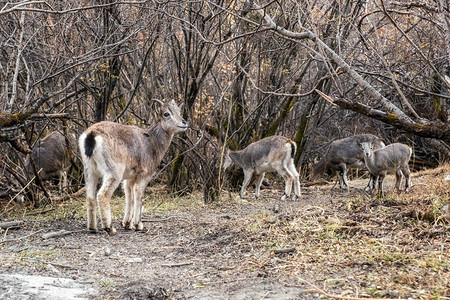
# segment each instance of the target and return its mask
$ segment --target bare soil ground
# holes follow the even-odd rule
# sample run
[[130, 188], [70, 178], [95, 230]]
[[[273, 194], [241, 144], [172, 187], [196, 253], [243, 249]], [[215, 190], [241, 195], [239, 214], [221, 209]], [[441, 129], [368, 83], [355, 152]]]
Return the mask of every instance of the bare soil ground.
[[[398, 195], [391, 192], [382, 199], [369, 197], [363, 190], [367, 180], [352, 180], [348, 191], [341, 191], [331, 184], [303, 188], [301, 201], [278, 202], [282, 190], [275, 185], [262, 191], [262, 198], [255, 200], [249, 192], [245, 201], [236, 200], [235, 195], [224, 192], [219, 203], [204, 205], [199, 194], [178, 198], [169, 197], [162, 186], [150, 186], [144, 214], [145, 230], [141, 232], [127, 231], [120, 228], [120, 218], [123, 213], [123, 198], [114, 198], [114, 223], [119, 232], [114, 236], [108, 236], [105, 232], [90, 234], [85, 231], [86, 223], [83, 198], [73, 199], [38, 210], [32, 210], [25, 206], [11, 203], [3, 204], [0, 221], [23, 220], [19, 227], [0, 231], [0, 299], [256, 299], [379, 298], [412, 299], [450, 299], [450, 226], [442, 216], [442, 211], [450, 196], [450, 186], [443, 180], [450, 168], [446, 167], [412, 174], [414, 184], [411, 193]], [[60, 230], [70, 231], [70, 234], [52, 238], [45, 235]], [[392, 191], [393, 177], [387, 177], [387, 190]]]

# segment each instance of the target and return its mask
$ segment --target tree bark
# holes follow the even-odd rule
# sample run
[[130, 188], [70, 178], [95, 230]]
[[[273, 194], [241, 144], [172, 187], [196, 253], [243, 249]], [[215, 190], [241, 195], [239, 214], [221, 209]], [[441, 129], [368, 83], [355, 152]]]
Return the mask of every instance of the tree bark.
[[372, 107], [359, 103], [352, 102], [344, 99], [338, 99], [331, 102], [343, 109], [348, 109], [353, 111], [381, 121], [388, 124], [395, 126], [395, 127], [417, 135], [428, 138], [433, 137], [441, 140], [447, 143], [450, 143], [450, 124], [438, 120], [436, 121], [409, 122], [395, 114], [386, 112], [372, 108]]
[[25, 22], [25, 12], [21, 12], [20, 24], [20, 31], [18, 43], [17, 48], [17, 55], [15, 64], [13, 80], [12, 85], [11, 97], [8, 102], [6, 107], [5, 110], [7, 113], [11, 113], [16, 99], [19, 71], [20, 63], [22, 55], [23, 45], [23, 38], [25, 30], [24, 26]]

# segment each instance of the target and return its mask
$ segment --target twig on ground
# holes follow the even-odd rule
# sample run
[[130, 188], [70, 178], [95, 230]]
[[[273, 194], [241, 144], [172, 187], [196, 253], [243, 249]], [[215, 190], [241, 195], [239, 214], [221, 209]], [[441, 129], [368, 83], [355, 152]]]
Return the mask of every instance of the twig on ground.
[[314, 182], [307, 182], [300, 185], [303, 187], [308, 187], [318, 185], [327, 185], [329, 182], [325, 180], [321, 179], [323, 180], [312, 181]]
[[63, 230], [58, 231], [54, 232], [52, 232], [42, 235], [42, 238], [47, 239], [60, 237], [74, 233], [76, 233], [84, 231], [85, 230], [68, 231], [63, 229]]
[[58, 263], [50, 262], [47, 261], [43, 263], [47, 263], [54, 266], [66, 269], [75, 270], [79, 269], [78, 268], [70, 265], [67, 265]]
[[184, 217], [174, 216], [170, 216], [165, 218], [154, 219], [142, 218], [142, 221], [145, 222], [161, 222], [166, 221], [172, 219], [179, 219], [189, 221], [189, 219]]
[[266, 298], [266, 297], [270, 292], [271, 291], [267, 291], [263, 297], [260, 299], [262, 300]]
[[177, 217], [171, 216], [169, 217], [156, 219], [152, 219], [142, 218], [142, 221], [145, 222], [159, 222], [166, 221]]
[[51, 262], [39, 259], [40, 258], [24, 258], [28, 261], [33, 262], [38, 262], [44, 264], [52, 265], [53, 266], [62, 268], [66, 269], [77, 270], [78, 268], [74, 266], [67, 265], [59, 263]]
[[23, 223], [23, 221], [8, 221], [6, 222], [1, 222], [0, 224], [0, 228], [3, 229], [11, 229], [20, 228], [20, 224], [21, 226]]
[[325, 212], [324, 208], [317, 206], [309, 206], [304, 209], [305, 212], [304, 213], [305, 216], [318, 215], [323, 215]]
[[29, 212], [25, 213], [25, 216], [32, 216], [41, 215], [54, 210], [56, 209], [53, 207], [45, 210], [33, 212]]
[[0, 243], [4, 243], [8, 242], [17, 241], [24, 239], [25, 239], [38, 233], [44, 230], [45, 229], [41, 229], [37, 231], [30, 234], [29, 235], [17, 238], [5, 240], [0, 241]]
[[301, 282], [306, 284], [313, 288], [314, 290], [320, 293], [329, 298], [339, 299], [350, 300], [405, 300], [407, 299], [395, 298], [397, 299], [383, 298], [369, 298], [349, 297], [345, 296], [333, 295], [328, 293], [322, 289], [313, 284], [306, 280], [299, 277], [296, 278]]
[[173, 263], [165, 264], [161, 264], [161, 266], [166, 267], [177, 267], [189, 265], [193, 264], [193, 262], [182, 262], [178, 263]]
[[296, 248], [294, 247], [290, 247], [292, 248], [276, 249], [272, 250], [272, 253], [275, 254], [282, 254], [294, 252], [296, 251]]

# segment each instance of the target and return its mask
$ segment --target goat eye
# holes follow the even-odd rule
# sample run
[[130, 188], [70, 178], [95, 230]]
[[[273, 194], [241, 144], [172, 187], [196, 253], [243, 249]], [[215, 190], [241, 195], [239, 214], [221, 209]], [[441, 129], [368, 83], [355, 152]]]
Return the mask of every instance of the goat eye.
[[165, 112], [164, 114], [164, 118], [165, 116], [166, 118], [170, 116], [171, 115], [167, 112]]

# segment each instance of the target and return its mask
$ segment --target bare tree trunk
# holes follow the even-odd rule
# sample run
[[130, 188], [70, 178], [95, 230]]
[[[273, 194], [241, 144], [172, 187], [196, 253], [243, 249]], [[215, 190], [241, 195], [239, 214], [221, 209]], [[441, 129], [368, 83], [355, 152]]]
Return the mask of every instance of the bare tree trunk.
[[[112, 100], [112, 93], [116, 86], [118, 81], [122, 64], [122, 58], [116, 56], [107, 60], [108, 69], [103, 71], [103, 87], [101, 87], [101, 95], [96, 98], [95, 113], [95, 119], [97, 123], [105, 119], [109, 105]], [[119, 15], [116, 6], [103, 8], [102, 14], [103, 20], [103, 35], [101, 39], [101, 43], [106, 43], [107, 39], [111, 43], [117, 40], [116, 34], [111, 34], [114, 30], [111, 19], [113, 19], [119, 22]], [[120, 53], [121, 46], [117, 46], [114, 50], [116, 54]], [[112, 0], [107, 0], [107, 2], [112, 2]]]
[[12, 84], [11, 96], [7, 105], [4, 110], [8, 113], [11, 113], [12, 111], [13, 106], [15, 102], [17, 94], [17, 86], [18, 82], [19, 70], [21, 59], [23, 47], [23, 39], [25, 30], [24, 26], [25, 20], [25, 14], [24, 10], [21, 14], [20, 20], [19, 25], [20, 23], [20, 30], [19, 38], [17, 44], [17, 53], [14, 72]]
[[[450, 20], [447, 16], [445, 10], [447, 10], [448, 15], [449, 6], [447, 1], [447, 8], [445, 8], [445, 0], [438, 0], [438, 10], [442, 20], [442, 24], [444, 29], [444, 35], [446, 43], [445, 44], [446, 48], [447, 60], [445, 67], [446, 68], [445, 73], [446, 75], [450, 76]], [[448, 122], [448, 114], [447, 112], [448, 108], [448, 104], [446, 99], [440, 96], [439, 101], [439, 109], [437, 113], [439, 119], [444, 122]], [[442, 82], [442, 85], [447, 87], [446, 89], [442, 89], [440, 92], [443, 90], [450, 91], [450, 80], [448, 76], [444, 82]]]

